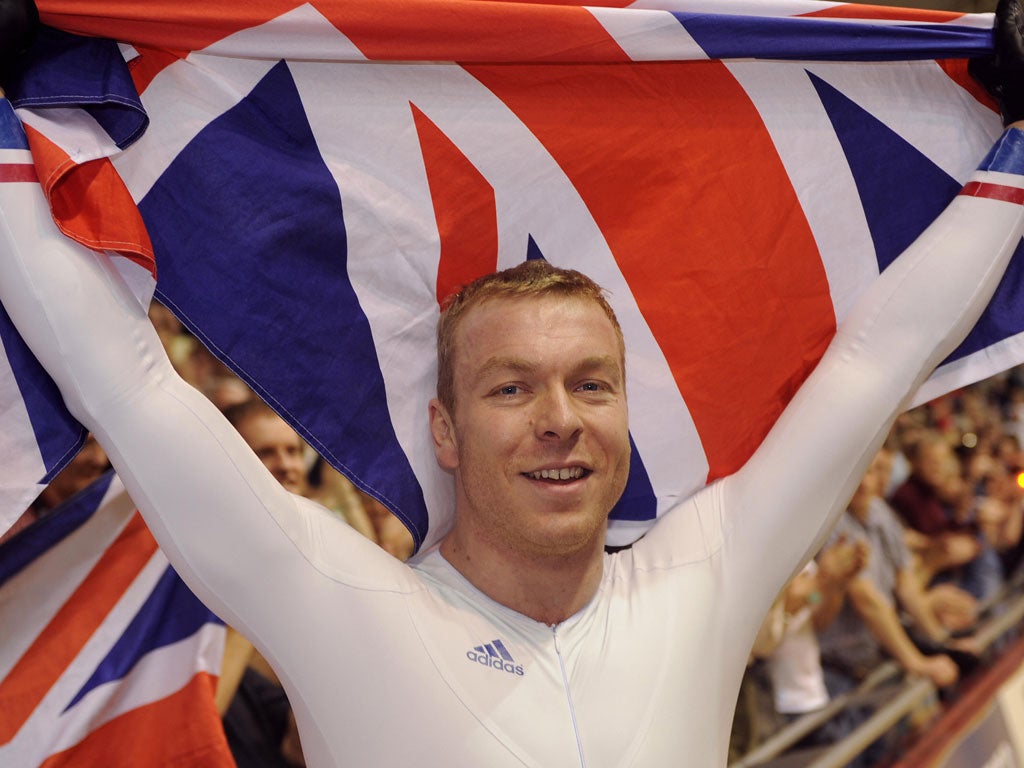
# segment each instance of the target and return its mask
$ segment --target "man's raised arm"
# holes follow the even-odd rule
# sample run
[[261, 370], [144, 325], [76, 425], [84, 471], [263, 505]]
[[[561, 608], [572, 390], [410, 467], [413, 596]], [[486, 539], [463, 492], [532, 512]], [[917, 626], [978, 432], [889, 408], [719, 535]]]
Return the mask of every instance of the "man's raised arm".
[[[294, 551], [305, 536], [313, 536], [321, 518], [313, 505], [285, 491], [208, 399], [186, 384], [175, 372], [147, 316], [108, 256], [97, 254], [64, 237], [53, 223], [40, 184], [33, 182], [0, 183], [0, 299], [28, 345], [58, 385], [70, 411], [97, 437], [165, 552], [193, 590], [226, 620], [252, 637], [260, 633], [248, 620], [262, 611], [267, 589], [285, 589], [309, 563]], [[342, 556], [357, 569], [356, 552], [372, 557], [378, 551], [353, 531], [339, 524], [329, 537], [345, 539]], [[0, 98], [1, 118], [18, 127], [9, 102]]]
[[782, 568], [774, 577], [782, 578], [815, 550], [840, 514], [895, 418], [928, 375], [966, 336], [990, 299], [1024, 231], [1024, 131], [1018, 122], [1003, 135], [984, 163], [942, 215], [871, 287], [840, 327], [827, 352], [747, 465], [722, 483], [723, 509], [735, 528], [733, 541], [741, 550], [736, 560], [764, 566], [764, 546], [771, 549], [771, 560]]
[[894, 420], [933, 369], [961, 343], [980, 316], [994, 292], [1024, 232], [1024, 111], [1024, 82], [1020, 0], [1003, 0], [997, 15], [998, 93], [1009, 127], [962, 190], [943, 213], [868, 289], [842, 324], [828, 350], [748, 464], [711, 491], [719, 494], [726, 525], [734, 528], [727, 540], [737, 550], [730, 559], [738, 577], [755, 589], [763, 587], [765, 605], [797, 566], [813, 553], [841, 513]]

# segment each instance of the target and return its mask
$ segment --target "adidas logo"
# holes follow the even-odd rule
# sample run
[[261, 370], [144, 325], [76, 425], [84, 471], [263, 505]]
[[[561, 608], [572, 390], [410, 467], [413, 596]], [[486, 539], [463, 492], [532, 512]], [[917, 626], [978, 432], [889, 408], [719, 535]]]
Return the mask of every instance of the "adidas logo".
[[466, 653], [467, 658], [471, 661], [491, 668], [519, 676], [524, 676], [523, 666], [515, 664], [514, 659], [504, 645], [498, 638], [491, 642], [474, 648]]

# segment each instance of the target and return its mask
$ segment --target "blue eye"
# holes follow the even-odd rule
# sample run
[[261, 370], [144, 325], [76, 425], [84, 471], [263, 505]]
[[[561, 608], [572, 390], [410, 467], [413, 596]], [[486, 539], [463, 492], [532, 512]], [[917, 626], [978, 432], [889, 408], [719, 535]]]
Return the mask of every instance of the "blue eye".
[[518, 385], [513, 384], [509, 384], [503, 386], [498, 389], [498, 394], [505, 395], [514, 395], [519, 393], [519, 389]]

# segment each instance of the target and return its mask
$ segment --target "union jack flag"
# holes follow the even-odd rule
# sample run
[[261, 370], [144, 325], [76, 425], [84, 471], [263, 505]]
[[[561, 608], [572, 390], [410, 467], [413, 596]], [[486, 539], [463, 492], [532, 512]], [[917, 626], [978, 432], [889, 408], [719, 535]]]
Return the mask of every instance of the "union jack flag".
[[184, 585], [167, 562], [117, 478], [110, 473], [53, 512], [0, 546], [0, 625], [4, 630], [0, 649], [0, 765], [22, 768], [70, 766], [152, 768], [178, 764], [212, 768], [234, 766], [212, 697], [223, 654], [224, 626]]
[[[425, 418], [435, 379], [433, 332], [440, 298], [464, 281], [529, 257], [586, 272], [607, 288], [627, 338], [633, 460], [629, 486], [612, 516], [612, 543], [631, 541], [674, 502], [742, 465], [819, 357], [855, 298], [951, 200], [1002, 128], [991, 104], [966, 74], [966, 57], [988, 53], [992, 17], [792, 0], [659, 0], [578, 2], [474, 0], [278, 0], [200, 5], [160, 0], [40, 0], [43, 21], [71, 32], [113, 38], [121, 44], [54, 33], [45, 35], [11, 92], [59, 227], [88, 246], [116, 251], [157, 274], [156, 295], [334, 465], [405, 520], [419, 543], [436, 541], [452, 508], [451, 480], [435, 464]], [[923, 400], [1021, 361], [1020, 263], [1014, 264], [988, 316], [918, 396]]]

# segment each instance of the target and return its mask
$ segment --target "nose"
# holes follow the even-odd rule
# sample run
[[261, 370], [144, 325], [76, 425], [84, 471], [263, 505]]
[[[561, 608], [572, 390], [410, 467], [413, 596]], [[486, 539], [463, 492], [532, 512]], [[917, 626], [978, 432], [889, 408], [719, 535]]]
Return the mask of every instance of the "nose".
[[301, 458], [293, 454], [286, 449], [278, 449], [268, 454], [264, 463], [268, 466], [267, 467], [279, 480], [286, 479], [292, 472], [301, 471], [302, 467]]
[[575, 438], [582, 431], [583, 423], [579, 410], [579, 405], [565, 388], [554, 388], [545, 392], [543, 396], [537, 399], [534, 424], [537, 437], [544, 440], [562, 441]]

